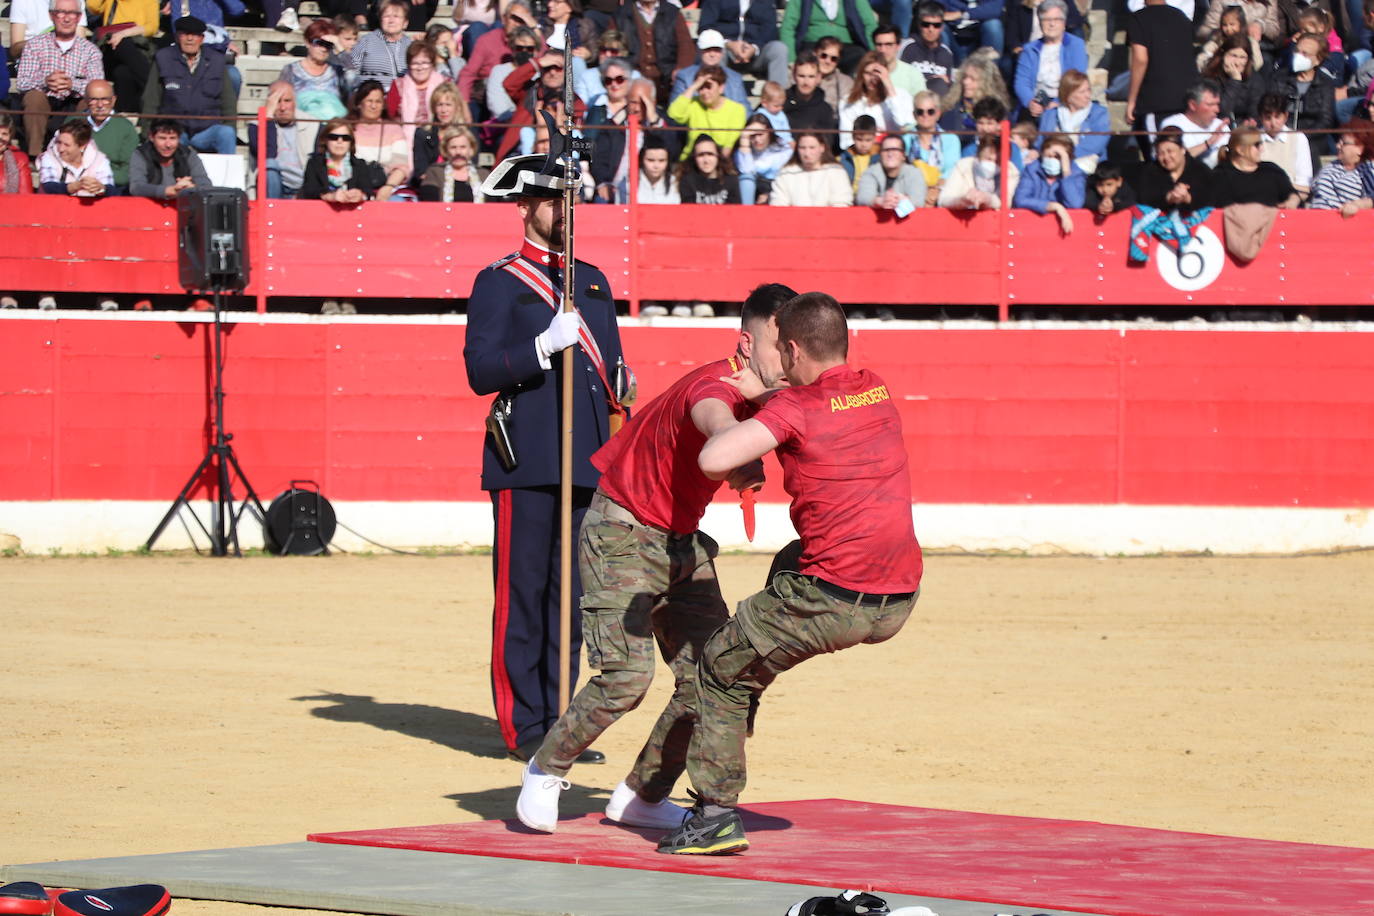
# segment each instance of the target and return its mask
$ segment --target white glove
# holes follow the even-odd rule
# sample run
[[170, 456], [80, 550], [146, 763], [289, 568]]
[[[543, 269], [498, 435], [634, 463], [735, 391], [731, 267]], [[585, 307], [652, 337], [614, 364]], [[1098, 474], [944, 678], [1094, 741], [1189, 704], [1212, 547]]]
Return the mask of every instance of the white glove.
[[535, 338], [536, 350], [541, 362], [547, 369], [550, 356], [578, 343], [580, 319], [576, 312], [559, 312], [554, 315], [549, 327]]

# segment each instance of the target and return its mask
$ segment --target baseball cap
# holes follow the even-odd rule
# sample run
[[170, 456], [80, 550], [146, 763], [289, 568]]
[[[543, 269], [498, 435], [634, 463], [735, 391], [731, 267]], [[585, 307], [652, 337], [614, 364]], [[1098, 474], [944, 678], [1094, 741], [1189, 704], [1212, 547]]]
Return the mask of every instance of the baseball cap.
[[723, 35], [718, 31], [711, 28], [700, 33], [697, 43], [699, 49], [703, 50], [708, 49], [724, 49], [725, 45], [725, 41]]
[[178, 34], [205, 34], [207, 28], [205, 22], [197, 17], [188, 15], [178, 18], [174, 24], [174, 32]]

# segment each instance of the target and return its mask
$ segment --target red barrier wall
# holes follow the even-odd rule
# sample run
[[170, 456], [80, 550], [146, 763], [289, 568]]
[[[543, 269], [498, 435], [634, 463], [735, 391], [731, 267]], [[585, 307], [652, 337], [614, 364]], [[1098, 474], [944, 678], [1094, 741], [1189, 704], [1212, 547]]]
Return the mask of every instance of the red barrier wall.
[[[1162, 280], [1155, 258], [1138, 266], [1127, 259], [1129, 216], [1121, 213], [1097, 225], [1086, 211], [1075, 214], [1076, 232], [1062, 238], [1056, 220], [1024, 211], [970, 214], [933, 209], [898, 222], [866, 208], [833, 209], [646, 205], [638, 207], [582, 206], [577, 215], [578, 256], [603, 268], [620, 299], [648, 299], [737, 301], [757, 282], [780, 281], [799, 289], [825, 289], [843, 302], [906, 304], [1202, 305], [1305, 306], [1374, 304], [1373, 211], [1347, 221], [1328, 211], [1282, 212], [1263, 252], [1247, 265], [1218, 253], [1219, 275], [1202, 289], [1181, 290]], [[466, 298], [476, 271], [512, 249], [520, 229], [512, 206], [370, 203], [351, 209], [311, 201], [268, 201], [250, 205], [251, 293], [264, 302], [270, 296]], [[124, 198], [93, 202], [39, 195], [10, 198], [0, 214], [0, 287], [10, 290], [177, 293], [175, 212], [154, 201]], [[1219, 238], [1224, 237], [1221, 216], [1215, 213], [1206, 225]]]
[[[884, 376], [902, 412], [917, 501], [928, 503], [1149, 504], [1368, 507], [1374, 499], [1374, 333], [1309, 331], [1029, 330], [886, 329], [854, 331], [850, 358]], [[260, 494], [275, 494], [293, 478], [316, 479], [332, 498], [347, 500], [479, 500], [478, 463], [486, 401], [470, 395], [462, 366], [463, 324], [249, 320], [227, 331], [227, 422], [240, 456]], [[37, 317], [0, 317], [0, 500], [172, 499], [205, 450], [209, 421], [208, 326], [202, 316], [182, 321], [135, 317]], [[730, 352], [735, 334], [726, 328], [625, 327], [625, 348], [647, 398], [694, 365]], [[764, 499], [782, 500], [774, 475]]]

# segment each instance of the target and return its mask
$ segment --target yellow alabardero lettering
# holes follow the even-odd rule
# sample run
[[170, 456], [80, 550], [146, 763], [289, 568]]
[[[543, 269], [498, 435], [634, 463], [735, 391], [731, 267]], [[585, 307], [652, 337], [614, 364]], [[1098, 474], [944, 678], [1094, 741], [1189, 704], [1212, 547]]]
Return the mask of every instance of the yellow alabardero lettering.
[[889, 394], [885, 385], [881, 385], [857, 394], [848, 394], [841, 396], [835, 396], [830, 399], [832, 413], [857, 407], [869, 406], [884, 401], [890, 400]]

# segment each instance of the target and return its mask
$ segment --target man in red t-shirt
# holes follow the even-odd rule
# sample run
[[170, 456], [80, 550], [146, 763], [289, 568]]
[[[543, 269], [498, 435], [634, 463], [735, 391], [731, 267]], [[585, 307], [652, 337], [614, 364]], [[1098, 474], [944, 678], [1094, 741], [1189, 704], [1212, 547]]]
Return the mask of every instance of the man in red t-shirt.
[[609, 819], [633, 826], [674, 829], [688, 813], [666, 799], [683, 770], [695, 716], [697, 659], [704, 644], [729, 618], [712, 563], [719, 546], [697, 526], [723, 479], [739, 492], [763, 484], [760, 455], [709, 479], [698, 466], [698, 457], [707, 439], [752, 415], [755, 409], [730, 377], [746, 375], [759, 390], [781, 384], [782, 373], [773, 314], [796, 293], [777, 283], [755, 288], [744, 304], [736, 354], [695, 368], [636, 414], [632, 420], [591, 457], [602, 474], [579, 536], [579, 569], [584, 590], [580, 605], [589, 666], [599, 670], [576, 696], [525, 767], [516, 815], [533, 830], [555, 831], [558, 800], [573, 762], [619, 717], [638, 706], [649, 689], [655, 666], [655, 642], [675, 677], [675, 690], [629, 775], [615, 790], [606, 810]]
[[[717, 855], [749, 846], [735, 807], [746, 780], [744, 747], [749, 706], [779, 674], [816, 655], [892, 638], [904, 624], [917, 599], [922, 569], [920, 548], [913, 532], [911, 490], [900, 421], [885, 383], [873, 373], [847, 365], [848, 332], [843, 308], [826, 293], [806, 293], [788, 302], [776, 315], [780, 361], [791, 387], [777, 391], [753, 416], [710, 437], [699, 457], [700, 468], [712, 480], [775, 449], [784, 472], [783, 486], [792, 498], [791, 517], [802, 544], [796, 568], [777, 571], [765, 590], [741, 602], [734, 617], [710, 638], [701, 654], [698, 677], [700, 699], [686, 763], [699, 800], [683, 824], [659, 840], [660, 853]], [[756, 398], [762, 387], [746, 377], [742, 393]]]

